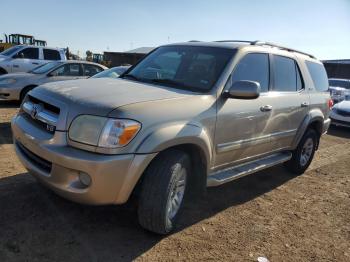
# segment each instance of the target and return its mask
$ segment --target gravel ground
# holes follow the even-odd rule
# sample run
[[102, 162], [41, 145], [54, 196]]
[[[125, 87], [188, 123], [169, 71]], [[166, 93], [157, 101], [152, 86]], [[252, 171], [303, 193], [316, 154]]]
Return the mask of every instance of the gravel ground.
[[197, 202], [186, 205], [178, 230], [171, 235], [162, 237], [146, 232], [138, 225], [135, 210], [131, 205], [99, 207], [84, 206], [72, 203], [59, 197], [42, 187], [29, 175], [16, 158], [11, 140], [10, 119], [18, 111], [17, 104], [0, 102], [0, 261], [125, 261], [136, 260], [147, 261], [170, 260], [256, 261], [260, 255], [272, 261], [350, 261], [350, 130], [333, 128], [322, 138], [320, 147], [312, 164], [305, 174], [296, 177], [289, 173], [281, 165], [219, 187], [209, 189], [207, 195]]

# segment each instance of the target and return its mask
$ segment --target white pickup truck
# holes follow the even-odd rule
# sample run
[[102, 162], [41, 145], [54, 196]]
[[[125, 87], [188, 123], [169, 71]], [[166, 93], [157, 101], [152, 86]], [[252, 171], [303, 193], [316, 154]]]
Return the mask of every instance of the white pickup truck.
[[66, 60], [64, 49], [35, 46], [22, 45], [18, 45], [3, 51], [0, 55], [0, 75], [10, 73], [23, 72], [27, 72], [38, 66], [50, 61], [59, 60]]

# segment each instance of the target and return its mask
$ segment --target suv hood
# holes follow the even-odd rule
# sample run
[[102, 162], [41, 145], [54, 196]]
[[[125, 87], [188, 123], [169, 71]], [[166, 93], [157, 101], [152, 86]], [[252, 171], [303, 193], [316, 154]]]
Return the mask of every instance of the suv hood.
[[76, 116], [80, 114], [91, 114], [95, 115], [106, 116], [113, 110], [119, 107], [135, 103], [165, 99], [170, 99], [193, 96], [193, 92], [182, 90], [156, 85], [136, 82], [131, 80], [119, 79], [99, 78], [91, 79], [64, 81], [44, 84], [31, 91], [30, 94], [44, 101], [53, 101], [53, 103], [60, 104], [60, 108], [64, 107], [68, 117], [67, 124]]

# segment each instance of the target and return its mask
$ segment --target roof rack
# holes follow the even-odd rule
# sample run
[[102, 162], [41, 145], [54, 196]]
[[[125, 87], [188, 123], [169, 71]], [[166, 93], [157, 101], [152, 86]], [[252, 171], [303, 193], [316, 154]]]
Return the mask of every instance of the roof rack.
[[312, 54], [307, 53], [294, 49], [287, 47], [286, 47], [269, 42], [259, 41], [254, 41], [250, 43], [252, 44], [250, 45], [254, 45], [265, 46], [274, 47], [279, 49], [291, 52], [294, 52], [302, 54], [310, 57], [315, 59], [315, 56], [311, 55]]
[[250, 45], [265, 46], [274, 47], [282, 50], [299, 53], [310, 57], [315, 59], [315, 56], [311, 55], [312, 54], [307, 53], [297, 50], [287, 47], [286, 47], [269, 42], [262, 41], [256, 40], [256, 41], [238, 40], [221, 40], [219, 41], [213, 41], [216, 42], [230, 42], [245, 43], [249, 43]]

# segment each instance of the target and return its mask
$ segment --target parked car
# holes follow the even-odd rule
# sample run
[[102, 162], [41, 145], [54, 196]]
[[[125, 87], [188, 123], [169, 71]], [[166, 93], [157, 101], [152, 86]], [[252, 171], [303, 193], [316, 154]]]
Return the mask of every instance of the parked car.
[[131, 67], [129, 66], [117, 66], [119, 67], [114, 67], [99, 73], [91, 77], [94, 78], [117, 78]]
[[83, 61], [66, 60], [68, 61], [60, 61], [50, 62], [40, 66], [27, 73], [13, 73], [0, 76], [0, 99], [7, 100], [18, 100], [22, 101], [26, 94], [35, 87], [46, 83], [66, 80], [81, 79], [88, 78], [108, 68], [99, 64]]
[[346, 79], [329, 78], [329, 88], [331, 95], [332, 98], [335, 104], [345, 99], [345, 96], [350, 94], [350, 80]]
[[0, 75], [9, 73], [22, 72], [27, 72], [37, 67], [50, 61], [66, 60], [64, 49], [44, 47], [40, 46], [17, 45], [4, 51], [0, 53]]
[[342, 101], [338, 103], [333, 106], [330, 114], [331, 122], [331, 124], [337, 126], [350, 127], [350, 95], [346, 95], [343, 101]]
[[81, 203], [99, 205], [125, 203], [133, 193], [138, 199], [138, 221], [145, 229], [165, 235], [174, 228], [184, 201], [190, 192], [193, 196], [204, 191], [206, 186], [218, 186], [249, 174], [283, 163], [294, 173], [301, 174], [308, 168], [318, 147], [321, 135], [326, 132], [330, 124], [329, 114], [332, 103], [328, 90], [328, 79], [323, 64], [312, 56], [295, 50], [264, 42], [192, 42], [160, 46], [119, 78], [112, 81], [104, 78], [61, 82], [45, 84], [31, 91], [26, 97], [18, 114], [11, 120], [16, 152], [23, 165], [41, 182], [63, 197]]

